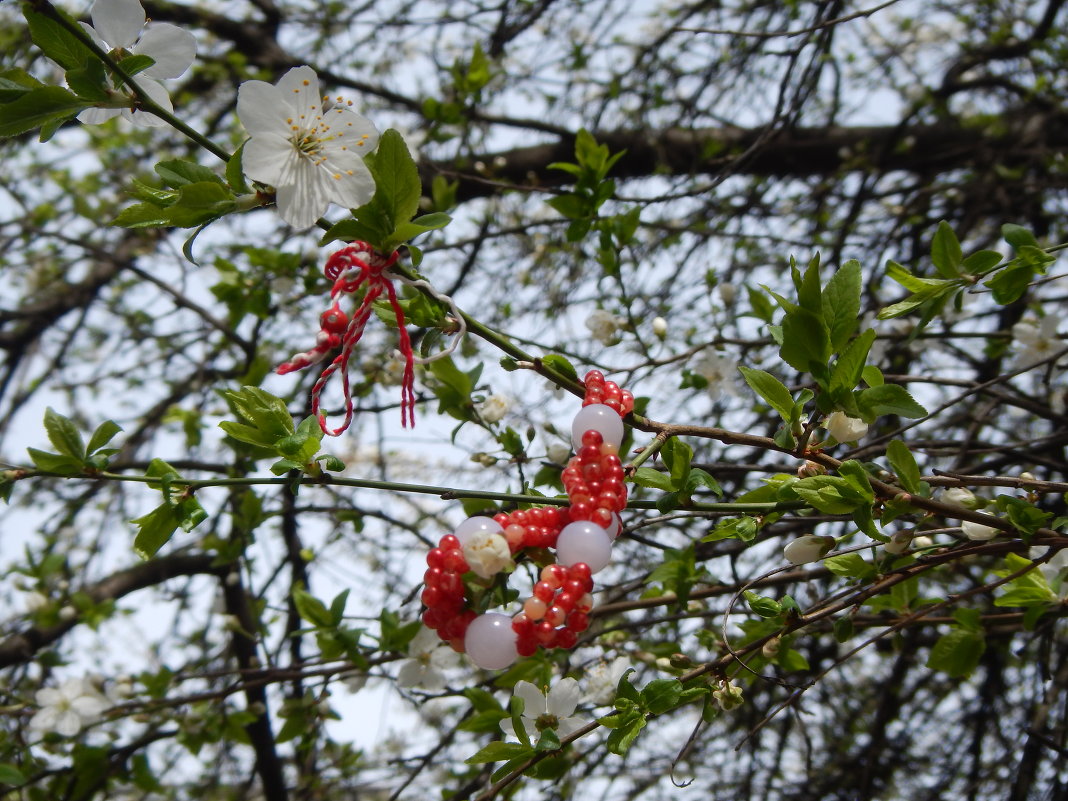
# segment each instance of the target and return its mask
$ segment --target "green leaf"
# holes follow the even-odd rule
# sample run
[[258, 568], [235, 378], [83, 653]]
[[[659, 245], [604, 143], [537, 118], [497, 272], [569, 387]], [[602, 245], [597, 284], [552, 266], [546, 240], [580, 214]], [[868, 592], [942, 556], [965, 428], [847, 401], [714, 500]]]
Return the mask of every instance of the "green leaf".
[[228, 390], [220, 393], [234, 411], [238, 415], [247, 423], [272, 437], [271, 442], [294, 433], [295, 429], [292, 418], [284, 401], [260, 388], [252, 386], [244, 386], [238, 391]]
[[391, 233], [414, 217], [417, 211], [422, 189], [417, 167], [401, 135], [395, 129], [388, 129], [380, 138], [374, 157], [368, 161], [376, 183], [376, 192], [370, 204], [388, 225]]
[[228, 160], [225, 169], [225, 178], [227, 183], [235, 194], [248, 194], [252, 191], [245, 179], [243, 169], [243, 151], [246, 143], [242, 143]]
[[331, 628], [336, 625], [334, 617], [322, 601], [298, 587], [293, 590], [292, 597], [295, 606], [301, 618], [319, 628]]
[[507, 760], [528, 758], [534, 755], [535, 751], [532, 747], [523, 744], [497, 741], [488, 744], [471, 757], [465, 760], [465, 764], [480, 764]]
[[901, 482], [902, 486], [911, 493], [920, 493], [920, 473], [915, 458], [905, 443], [898, 439], [893, 439], [887, 447], [887, 458]]
[[91, 437], [85, 453], [92, 454], [107, 445], [116, 434], [123, 430], [118, 424], [111, 420], [107, 420], [102, 423], [96, 428]]
[[26, 782], [25, 776], [15, 765], [8, 763], [0, 763], [0, 785], [7, 785], [13, 787], [20, 786]]
[[625, 754], [646, 723], [646, 716], [638, 710], [631, 710], [622, 714], [607, 740], [606, 745], [609, 752], [621, 756]]
[[1010, 263], [1010, 265], [994, 274], [991, 278], [984, 282], [985, 286], [991, 289], [993, 299], [999, 304], [1004, 305], [1015, 302], [1025, 293], [1036, 272], [1029, 264], [1015, 263]]
[[747, 542], [754, 540], [759, 529], [758, 521], [752, 517], [745, 516], [737, 518], [729, 518], [720, 521], [712, 532], [702, 538], [701, 542], [708, 542], [734, 538]]
[[178, 189], [189, 184], [206, 182], [215, 183], [224, 188], [222, 179], [209, 168], [191, 161], [179, 159], [158, 162], [154, 169], [167, 185]]
[[861, 379], [870, 348], [876, 337], [875, 331], [869, 328], [853, 340], [840, 354], [832, 370], [830, 384], [830, 393], [833, 399], [840, 402], [857, 386]]
[[770, 405], [786, 423], [791, 423], [794, 406], [794, 401], [788, 389], [773, 375], [765, 371], [739, 366], [739, 370], [742, 374], [745, 381], [755, 393]]
[[69, 89], [81, 98], [94, 102], [103, 102], [109, 100], [107, 77], [103, 64], [99, 61], [93, 58], [80, 67], [66, 70], [65, 77]]
[[144, 71], [156, 63], [155, 59], [145, 54], [132, 54], [124, 57], [118, 61], [119, 67], [127, 73], [132, 76]]
[[71, 457], [47, 452], [30, 447], [27, 451], [36, 468], [42, 471], [62, 475], [73, 475], [81, 473], [84, 467], [84, 462], [79, 459], [75, 459]]
[[931, 255], [933, 263], [940, 275], [948, 279], [959, 278], [963, 255], [960, 244], [954, 232], [949, 224], [944, 220], [939, 223], [937, 231], [932, 241]]
[[133, 228], [152, 227], [160, 227], [169, 225], [171, 219], [169, 210], [152, 203], [147, 202], [133, 205], [122, 210], [108, 225], [118, 227]]
[[865, 581], [875, 577], [878, 573], [876, 568], [857, 553], [850, 553], [824, 559], [824, 565], [835, 575], [852, 578], [857, 578]]
[[578, 380], [577, 372], [570, 360], [563, 356], [558, 354], [546, 354], [540, 358], [541, 364], [574, 381]]
[[751, 591], [745, 590], [744, 596], [751, 609], [758, 615], [764, 618], [773, 618], [778, 616], [782, 610], [780, 603], [771, 598], [763, 596]]
[[69, 419], [56, 412], [48, 406], [44, 418], [44, 424], [46, 432], [50, 441], [59, 453], [77, 460], [84, 460], [86, 453], [85, 445], [81, 435], [74, 423]]
[[165, 502], [146, 515], [131, 521], [139, 528], [134, 543], [134, 550], [137, 555], [146, 560], [153, 556], [168, 542], [179, 527], [187, 532], [207, 518], [207, 513], [195, 498], [190, 497], [178, 503]]
[[917, 403], [904, 387], [894, 384], [885, 384], [880, 386], [867, 388], [856, 394], [857, 402], [866, 422], [871, 422], [878, 416], [892, 414], [908, 418], [918, 418], [926, 416], [927, 412], [924, 407]]
[[1015, 248], [1019, 249], [1025, 246], [1039, 247], [1039, 244], [1031, 232], [1027, 229], [1015, 224], [1004, 224], [1001, 228], [1001, 232], [1003, 237], [1006, 242]]
[[[23, 4], [23, 11], [29, 27], [31, 39], [46, 55], [66, 70], [78, 68], [97, 58], [87, 46], [57, 21], [38, 13], [32, 9], [31, 4]], [[53, 7], [53, 10], [75, 24], [73, 20], [64, 12]]]
[[861, 267], [857, 260], [849, 260], [832, 276], [822, 294], [822, 315], [828, 329], [831, 351], [838, 352], [848, 343], [857, 326], [860, 315], [861, 293]]
[[693, 452], [692, 448], [686, 443], [676, 437], [670, 437], [662, 448], [660, 453], [665, 465], [669, 468], [672, 481], [672, 489], [679, 489], [683, 487], [689, 475]]
[[21, 68], [16, 66], [0, 71], [0, 104], [6, 104], [25, 94], [30, 90], [41, 87], [45, 85]]
[[826, 365], [830, 352], [830, 345], [828, 331], [822, 317], [804, 308], [798, 308], [793, 312], [787, 313], [782, 324], [782, 334], [783, 340], [780, 350], [780, 355], [789, 365], [802, 372], [811, 372], [816, 367]]
[[180, 187], [178, 198], [167, 210], [170, 224], [184, 228], [196, 227], [230, 212], [236, 207], [235, 198], [227, 187], [217, 180], [186, 183]]
[[977, 665], [986, 647], [984, 633], [956, 627], [949, 632], [940, 637], [933, 647], [926, 665], [929, 668], [942, 671], [953, 677], [961, 677], [970, 675]]
[[859, 506], [870, 503], [844, 478], [832, 476], [814, 476], [796, 481], [790, 488], [800, 498], [825, 514], [847, 514], [853, 511]]
[[652, 681], [643, 688], [641, 692], [642, 702], [648, 712], [655, 715], [664, 713], [678, 706], [683, 690], [682, 684], [676, 679], [658, 679]]
[[77, 97], [67, 90], [60, 87], [46, 86], [41, 88], [30, 90], [11, 102], [2, 105], [3, 114], [0, 118], [0, 136], [5, 137], [15, 136], [54, 123], [60, 123], [74, 116], [93, 104]]

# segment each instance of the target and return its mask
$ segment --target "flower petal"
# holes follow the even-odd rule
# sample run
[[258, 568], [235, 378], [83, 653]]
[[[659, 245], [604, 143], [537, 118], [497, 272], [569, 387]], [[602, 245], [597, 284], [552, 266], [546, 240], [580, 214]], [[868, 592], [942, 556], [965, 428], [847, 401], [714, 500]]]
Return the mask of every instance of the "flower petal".
[[238, 90], [237, 113], [242, 124], [251, 136], [267, 133], [287, 137], [291, 134], [290, 124], [285, 120], [292, 115], [292, 104], [289, 98], [283, 97], [277, 87], [263, 81], [252, 80], [241, 83]]
[[114, 108], [89, 108], [84, 110], [77, 115], [77, 119], [84, 124], [101, 124], [120, 115], [120, 109]]
[[324, 184], [330, 200], [343, 207], [356, 208], [370, 201], [375, 191], [374, 178], [360, 156], [345, 151], [341, 158], [334, 158], [332, 153], [318, 169], [324, 171]]
[[93, 26], [101, 38], [112, 48], [127, 48], [135, 42], [145, 25], [146, 16], [139, 0], [95, 0], [91, 12]]
[[297, 118], [309, 121], [319, 114], [319, 106], [321, 99], [319, 92], [319, 83], [316, 73], [311, 67], [301, 66], [290, 69], [277, 83], [277, 87], [296, 113]]
[[559, 738], [563, 738], [568, 736], [586, 724], [580, 717], [573, 716], [558, 719], [558, 724], [556, 728], [556, 732]]
[[59, 713], [55, 722], [54, 730], [61, 735], [69, 737], [73, 736], [79, 732], [83, 725], [81, 717], [75, 712], [71, 710], [66, 710]]
[[[143, 92], [151, 99], [165, 110], [172, 113], [173, 109], [168, 92], [159, 82], [143, 75], [134, 76], [134, 81]], [[144, 127], [167, 127], [169, 123], [152, 113], [138, 110], [134, 111], [124, 109], [122, 113], [124, 117], [137, 125]]]
[[516, 683], [514, 690], [514, 695], [524, 701], [524, 717], [536, 718], [546, 712], [546, 700], [544, 695], [541, 690], [529, 681], [522, 680]]
[[[512, 719], [510, 717], [501, 720], [499, 723], [500, 728], [506, 737], [510, 737], [516, 740], [520, 740], [516, 733]], [[32, 727], [32, 720], [31, 725]]]
[[309, 228], [326, 211], [330, 201], [326, 183], [329, 179], [306, 159], [299, 157], [291, 160], [289, 174], [281, 176], [276, 186], [276, 200], [280, 216], [285, 222], [298, 229]]
[[572, 678], [564, 678], [549, 690], [546, 700], [546, 708], [549, 714], [553, 715], [560, 719], [567, 718], [574, 713], [581, 695], [578, 681]]
[[398, 674], [397, 683], [399, 687], [405, 688], [409, 688], [417, 686], [421, 683], [425, 670], [425, 666], [417, 660], [413, 659], [409, 659], [402, 665]]
[[146, 55], [154, 59], [156, 63], [143, 71], [144, 75], [158, 79], [176, 78], [183, 74], [192, 64], [196, 54], [196, 40], [188, 31], [167, 23], [149, 25], [132, 52]]
[[279, 185], [282, 181], [283, 176], [287, 176], [293, 171], [293, 167], [289, 162], [298, 160], [300, 156], [287, 140], [274, 134], [255, 136], [246, 143], [242, 155], [242, 166], [245, 174], [254, 180], [273, 186]]

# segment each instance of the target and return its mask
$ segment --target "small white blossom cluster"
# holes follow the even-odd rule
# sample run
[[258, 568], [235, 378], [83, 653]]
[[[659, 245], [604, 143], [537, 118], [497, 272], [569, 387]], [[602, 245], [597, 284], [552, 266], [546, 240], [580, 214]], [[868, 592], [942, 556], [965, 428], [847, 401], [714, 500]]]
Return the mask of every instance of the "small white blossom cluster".
[[730, 355], [713, 348], [705, 348], [691, 369], [693, 373], [702, 377], [707, 381], [706, 390], [712, 399], [718, 399], [721, 395], [734, 396], [738, 393], [735, 378], [738, 372], [737, 361]]
[[617, 316], [606, 310], [599, 309], [592, 312], [585, 322], [586, 327], [590, 330], [592, 337], [605, 346], [613, 345], [620, 341], [619, 332], [623, 321]]
[[479, 415], [484, 422], [492, 424], [500, 421], [507, 413], [511, 407], [511, 400], [506, 396], [502, 394], [493, 394], [488, 397], [478, 407]]
[[67, 737], [72, 737], [86, 727], [97, 721], [110, 704], [108, 700], [88, 677], [66, 679], [58, 688], [42, 688], [36, 692], [35, 699], [40, 708], [29, 722], [30, 730], [40, 735], [55, 733]]

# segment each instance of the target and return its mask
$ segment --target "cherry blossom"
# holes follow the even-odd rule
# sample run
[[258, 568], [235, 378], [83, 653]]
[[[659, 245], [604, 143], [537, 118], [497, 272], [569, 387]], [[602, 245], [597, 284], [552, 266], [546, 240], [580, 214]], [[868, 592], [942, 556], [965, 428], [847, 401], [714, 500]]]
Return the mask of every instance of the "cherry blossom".
[[840, 411], [834, 411], [827, 418], [824, 425], [828, 432], [832, 436], [839, 442], [854, 442], [866, 435], [869, 425], [860, 419], [851, 417]]
[[349, 208], [361, 206], [370, 200], [375, 190], [374, 179], [362, 158], [378, 144], [378, 132], [371, 122], [341, 103], [327, 102], [321, 97], [317, 75], [309, 66], [292, 68], [274, 85], [259, 80], [245, 81], [238, 89], [237, 115], [252, 138], [245, 144], [242, 158], [245, 173], [254, 180], [274, 187], [279, 214], [285, 222], [297, 228], [309, 228], [334, 203]]
[[827, 536], [805, 535], [795, 539], [784, 547], [784, 556], [789, 562], [795, 565], [800, 565], [815, 561], [823, 557], [835, 545], [835, 538]]
[[409, 658], [401, 667], [398, 677], [398, 686], [405, 688], [421, 688], [431, 692], [441, 691], [445, 686], [445, 671], [460, 665], [459, 655], [443, 644], [436, 632], [424, 626], [410, 643], [408, 649]]
[[1045, 360], [1063, 348], [1063, 342], [1058, 338], [1057, 331], [1060, 315], [1049, 314], [1037, 322], [1029, 321], [1017, 322], [1012, 328], [1013, 337], [1019, 348], [1013, 365], [1018, 368], [1029, 367]]
[[[101, 48], [120, 58], [130, 55], [146, 55], [156, 62], [133, 77], [137, 86], [156, 103], [168, 111], [173, 110], [168, 92], [158, 80], [178, 78], [191, 66], [196, 54], [196, 41], [189, 32], [168, 23], [154, 23], [146, 27], [146, 14], [138, 0], [96, 0], [91, 9], [92, 26], [82, 23], [85, 30]], [[138, 125], [146, 127], [161, 127], [169, 124], [154, 114], [129, 108], [89, 108], [80, 113], [77, 119], [86, 124], [98, 124], [120, 115]], [[128, 88], [115, 86], [116, 91], [129, 98], [132, 105], [136, 102]]]
[[705, 379], [707, 383], [706, 389], [713, 401], [722, 395], [735, 396], [738, 391], [734, 380], [737, 373], [737, 361], [726, 353], [710, 348], [706, 348], [693, 367], [693, 373]]
[[38, 734], [57, 733], [66, 737], [74, 736], [86, 726], [96, 721], [104, 710], [109, 707], [109, 702], [87, 677], [67, 679], [59, 688], [43, 688], [37, 691], [35, 697], [40, 709], [30, 721], [29, 728]]
[[[563, 678], [545, 693], [529, 681], [517, 681], [513, 694], [524, 701], [524, 710], [521, 717], [521, 722], [528, 733], [539, 733], [546, 729], [553, 729], [559, 738], [566, 737], [583, 726], [585, 721], [574, 715], [580, 696], [579, 684], [574, 678]], [[513, 737], [517, 737], [511, 717], [500, 722], [501, 730]]]

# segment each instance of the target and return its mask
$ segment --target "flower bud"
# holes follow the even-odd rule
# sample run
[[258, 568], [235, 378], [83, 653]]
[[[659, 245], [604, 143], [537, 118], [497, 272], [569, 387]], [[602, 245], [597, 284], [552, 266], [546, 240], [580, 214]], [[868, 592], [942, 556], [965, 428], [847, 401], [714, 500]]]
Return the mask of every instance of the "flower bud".
[[893, 534], [888, 542], [883, 545], [883, 549], [887, 554], [896, 555], [904, 553], [909, 549], [912, 539], [912, 532], [908, 531], [900, 531]]
[[944, 503], [951, 505], [974, 510], [980, 508], [980, 502], [976, 497], [969, 489], [962, 487], [952, 487], [943, 490], [940, 496], [940, 500]]
[[761, 652], [763, 656], [769, 659], [774, 659], [779, 654], [781, 643], [781, 638], [775, 637], [765, 642], [761, 649]]
[[732, 305], [736, 297], [737, 291], [735, 285], [729, 282], [723, 282], [718, 285], [718, 291], [720, 298], [725, 305], [728, 306]]
[[931, 547], [934, 543], [933, 539], [929, 536], [923, 535], [914, 538], [912, 542], [914, 548], [919, 549], [923, 549]]
[[657, 338], [663, 340], [667, 334], [668, 328], [668, 323], [663, 317], [657, 316], [652, 320], [652, 331]]
[[720, 706], [722, 710], [726, 712], [738, 707], [743, 703], [743, 693], [741, 688], [729, 681], [723, 681], [720, 688], [712, 692], [713, 697]]
[[805, 535], [787, 544], [784, 549], [784, 556], [789, 562], [795, 565], [801, 565], [818, 560], [828, 553], [835, 544], [835, 538], [827, 536]]
[[798, 478], [806, 478], [826, 474], [827, 470], [824, 466], [810, 460], [806, 460], [797, 470], [797, 474]]
[[825, 421], [824, 426], [828, 432], [832, 436], [839, 442], [854, 442], [866, 435], [869, 425], [860, 419], [847, 416], [844, 412], [836, 411], [830, 414]]
[[483, 421], [491, 424], [500, 421], [509, 410], [511, 405], [510, 401], [505, 395], [495, 394], [488, 397], [479, 407], [479, 413]]
[[996, 528], [971, 521], [962, 521], [961, 528], [963, 534], [969, 539], [977, 541], [986, 541], [994, 538], [998, 534], [1000, 530]]

